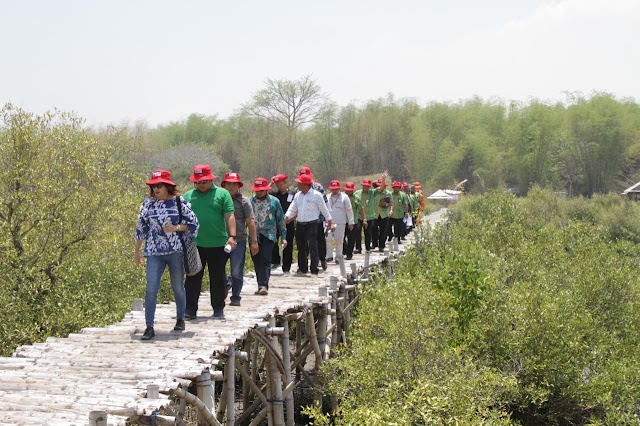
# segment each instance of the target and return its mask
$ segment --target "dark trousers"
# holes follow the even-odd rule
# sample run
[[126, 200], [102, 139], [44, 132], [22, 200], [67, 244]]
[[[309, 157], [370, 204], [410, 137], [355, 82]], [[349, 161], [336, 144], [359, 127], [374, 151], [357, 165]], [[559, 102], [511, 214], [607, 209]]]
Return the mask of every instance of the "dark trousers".
[[[282, 258], [281, 258], [279, 250], [280, 245], [276, 243], [273, 247], [271, 259], [271, 265], [277, 265], [282, 263], [282, 272], [289, 272], [292, 264], [295, 230], [295, 222], [291, 222], [286, 225], [287, 231], [287, 246], [282, 252]], [[279, 231], [277, 233], [277, 238], [281, 238]]]
[[204, 272], [204, 268], [208, 267], [210, 283], [210, 289], [211, 305], [215, 312], [223, 310], [225, 306], [226, 290], [226, 277], [225, 268], [229, 255], [225, 252], [223, 247], [215, 247], [207, 248], [198, 246], [198, 249], [203, 267], [199, 273], [193, 276], [187, 276], [185, 281], [186, 299], [186, 313], [195, 316], [198, 309], [198, 301], [202, 287], [202, 283]]
[[376, 229], [376, 219], [372, 219], [368, 221], [368, 225], [366, 229], [364, 229], [365, 239], [365, 249], [368, 251], [372, 249], [374, 245], [377, 245], [377, 233], [374, 234], [374, 230]]
[[[317, 274], [319, 271], [318, 240], [317, 236], [318, 226], [317, 222], [310, 222], [304, 223], [298, 222], [296, 225], [296, 242], [298, 249], [298, 265], [299, 271], [306, 273], [309, 271], [308, 266], [308, 255], [311, 259], [311, 272]], [[323, 238], [324, 240], [324, 233], [322, 233]]]
[[405, 225], [402, 217], [398, 219], [394, 218], [393, 219], [389, 219], [391, 220], [391, 224], [393, 227], [393, 235], [390, 234], [390, 239], [391, 239], [395, 236], [400, 243], [401, 237], [405, 237]]
[[378, 235], [378, 249], [382, 251], [385, 247], [387, 234], [389, 226], [389, 218], [382, 218], [379, 216], [376, 220], [375, 230], [377, 230]]
[[354, 248], [356, 243], [360, 236], [362, 226], [362, 222], [358, 221], [350, 232], [348, 228], [348, 225], [346, 225], [345, 234], [344, 255], [347, 257], [352, 257]]
[[355, 238], [355, 250], [359, 251], [360, 253], [362, 250], [362, 239], [363, 223], [362, 221], [358, 221], [358, 232]]
[[266, 287], [268, 290], [271, 271], [271, 258], [274, 244], [274, 242], [262, 234], [258, 234], [258, 239], [259, 251], [256, 256], [252, 256], [258, 284], [258, 287]]
[[[324, 230], [324, 225], [322, 221], [320, 221], [318, 225], [318, 228], [316, 236], [317, 238], [317, 247], [319, 255], [322, 260], [325, 260], [326, 254], [326, 240]], [[313, 268], [310, 269], [313, 271]], [[312, 260], [313, 262], [313, 257]]]

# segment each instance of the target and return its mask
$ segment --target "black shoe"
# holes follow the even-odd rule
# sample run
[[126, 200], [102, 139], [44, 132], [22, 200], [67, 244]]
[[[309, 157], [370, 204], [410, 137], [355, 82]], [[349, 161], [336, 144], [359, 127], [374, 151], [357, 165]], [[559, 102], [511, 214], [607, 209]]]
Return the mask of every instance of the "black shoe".
[[181, 319], [178, 319], [175, 326], [174, 327], [174, 331], [184, 331], [185, 329], [185, 321]]
[[322, 260], [321, 262], [321, 266], [323, 270], [327, 270], [327, 262], [326, 260]]
[[230, 306], [241, 306], [240, 301], [240, 299], [232, 298], [230, 300]]
[[224, 313], [221, 309], [220, 311], [214, 311], [214, 312], [213, 316], [212, 316], [214, 320], [224, 320], [225, 318]]
[[384, 253], [384, 248], [379, 248], [378, 252], [379, 250], [379, 253]]
[[346, 260], [352, 260], [352, 256], [350, 255], [348, 255], [344, 258], [346, 258]]
[[147, 327], [142, 337], [141, 336], [141, 340], [148, 340], [152, 339], [155, 335], [154, 328], [152, 327]]
[[193, 320], [197, 319], [197, 318], [196, 314], [185, 313], [184, 318], [186, 320]]

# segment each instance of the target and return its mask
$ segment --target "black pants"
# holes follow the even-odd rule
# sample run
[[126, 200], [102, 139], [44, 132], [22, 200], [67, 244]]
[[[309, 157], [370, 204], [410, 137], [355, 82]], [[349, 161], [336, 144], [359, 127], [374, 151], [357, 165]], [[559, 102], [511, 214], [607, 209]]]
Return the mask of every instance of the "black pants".
[[316, 236], [317, 236], [317, 246], [319, 255], [319, 259], [324, 260], [325, 260], [326, 256], [326, 240], [324, 232], [324, 225], [323, 221], [319, 221], [318, 228]]
[[377, 230], [378, 236], [377, 244], [379, 250], [384, 250], [389, 226], [389, 218], [382, 218], [379, 216], [376, 220], [376, 225], [374, 226], [374, 230]]
[[405, 225], [402, 217], [398, 219], [394, 218], [390, 220], [393, 227], [393, 235], [390, 234], [390, 240], [394, 235], [397, 239], [399, 243], [401, 239], [401, 237], [405, 237]]
[[198, 309], [198, 302], [202, 287], [202, 283], [204, 272], [204, 268], [208, 267], [210, 283], [210, 291], [211, 305], [215, 312], [223, 310], [225, 306], [226, 290], [226, 277], [225, 268], [229, 255], [225, 252], [223, 247], [215, 247], [207, 248], [198, 246], [198, 249], [203, 267], [199, 273], [193, 276], [187, 276], [185, 281], [186, 301], [186, 313], [195, 316]]
[[[310, 255], [311, 261], [311, 272], [317, 274], [319, 271], [318, 262], [319, 264], [318, 247], [318, 222], [308, 222], [304, 223], [298, 222], [296, 225], [296, 229], [295, 233], [296, 237], [296, 242], [298, 249], [298, 267], [300, 272], [307, 273], [308, 271], [308, 258]], [[324, 240], [324, 233], [321, 234]]]
[[262, 234], [258, 234], [259, 252], [254, 256], [252, 258], [259, 288], [264, 287], [269, 288], [269, 283], [271, 272], [271, 265], [270, 260], [274, 243], [274, 242]]
[[368, 221], [368, 227], [364, 230], [365, 238], [365, 249], [368, 251], [377, 246], [377, 237], [376, 220], [372, 219]]
[[358, 220], [358, 224], [359, 228], [357, 232], [358, 232], [355, 238], [355, 250], [362, 252], [362, 240], [363, 222]]
[[352, 257], [353, 255], [354, 246], [360, 237], [362, 225], [362, 221], [358, 221], [350, 232], [348, 228], [348, 225], [346, 225], [345, 235], [344, 252], [345, 257]]
[[[281, 258], [279, 250], [280, 244], [275, 243], [272, 251], [271, 262], [272, 265], [276, 265], [280, 264], [282, 260], [282, 271], [285, 272], [289, 272], [292, 264], [294, 243], [295, 237], [295, 222], [291, 222], [286, 225], [287, 231], [287, 247], [283, 250], [282, 255], [282, 259]], [[279, 231], [277, 233], [277, 238], [281, 238]]]

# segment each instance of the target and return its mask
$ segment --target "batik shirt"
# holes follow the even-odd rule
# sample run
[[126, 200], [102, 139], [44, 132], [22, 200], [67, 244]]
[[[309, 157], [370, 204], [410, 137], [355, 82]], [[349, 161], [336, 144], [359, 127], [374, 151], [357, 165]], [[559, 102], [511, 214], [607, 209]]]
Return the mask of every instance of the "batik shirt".
[[[140, 240], [145, 241], [144, 256], [156, 256], [172, 254], [183, 251], [182, 245], [179, 234], [175, 232], [165, 233], [162, 227], [168, 223], [175, 225], [179, 224], [179, 215], [175, 199], [164, 200], [160, 200], [153, 197], [148, 197], [143, 201], [137, 221], [136, 232], [136, 240]], [[182, 223], [187, 225], [186, 235], [189, 237], [196, 237], [199, 226], [199, 223], [188, 202], [181, 197]]]
[[287, 233], [284, 215], [281, 205], [277, 198], [267, 194], [265, 198], [261, 199], [253, 195], [250, 200], [253, 210], [255, 223], [258, 234], [261, 234], [273, 241], [277, 241], [276, 233], [278, 229], [282, 239], [286, 241]]

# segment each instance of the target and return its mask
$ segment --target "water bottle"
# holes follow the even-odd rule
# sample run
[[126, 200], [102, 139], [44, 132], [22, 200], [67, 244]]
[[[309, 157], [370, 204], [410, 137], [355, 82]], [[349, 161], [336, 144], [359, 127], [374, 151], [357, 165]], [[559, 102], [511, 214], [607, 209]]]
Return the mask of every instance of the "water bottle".
[[224, 248], [224, 250], [226, 253], [230, 253], [232, 251], [232, 247], [231, 244], [226, 244]]

